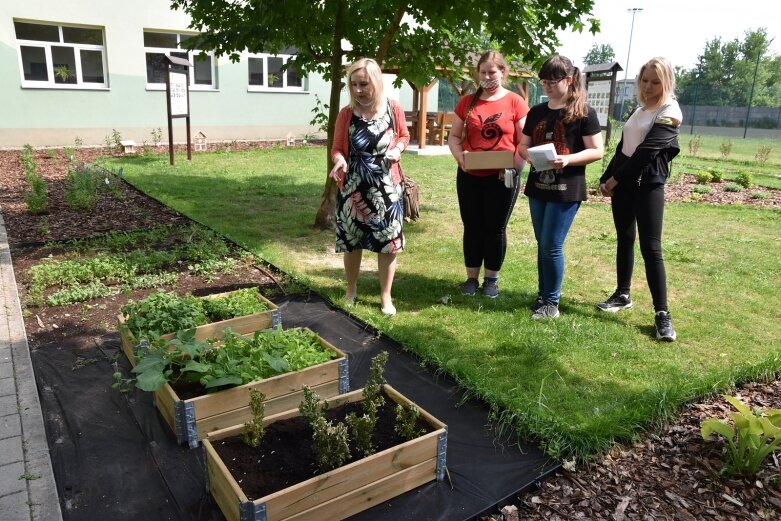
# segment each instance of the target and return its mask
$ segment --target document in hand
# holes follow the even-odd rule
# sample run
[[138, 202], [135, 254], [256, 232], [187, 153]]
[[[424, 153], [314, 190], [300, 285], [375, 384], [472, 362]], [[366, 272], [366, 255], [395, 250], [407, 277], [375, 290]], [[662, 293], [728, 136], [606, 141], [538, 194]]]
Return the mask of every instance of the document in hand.
[[550, 162], [555, 160], [557, 154], [553, 143], [547, 143], [545, 144], [529, 148], [528, 149], [528, 153], [532, 164], [537, 171], [551, 170]]

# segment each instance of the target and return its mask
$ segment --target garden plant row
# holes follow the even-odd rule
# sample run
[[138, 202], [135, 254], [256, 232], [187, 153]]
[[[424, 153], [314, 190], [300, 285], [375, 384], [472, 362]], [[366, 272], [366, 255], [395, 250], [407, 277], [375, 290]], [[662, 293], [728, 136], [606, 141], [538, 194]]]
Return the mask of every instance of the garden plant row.
[[205, 297], [181, 296], [160, 290], [138, 301], [129, 300], [118, 317], [123, 351], [133, 367], [130, 379], [117, 369], [115, 388], [124, 389], [130, 384], [155, 394], [155, 406], [180, 443], [195, 448], [202, 441], [210, 492], [228, 520], [342, 519], [445, 475], [447, 427], [387, 384], [382, 373], [388, 354], [383, 353], [372, 361], [371, 375], [364, 389], [349, 392], [348, 359], [343, 352], [307, 328], [283, 329], [280, 310], [254, 287]]

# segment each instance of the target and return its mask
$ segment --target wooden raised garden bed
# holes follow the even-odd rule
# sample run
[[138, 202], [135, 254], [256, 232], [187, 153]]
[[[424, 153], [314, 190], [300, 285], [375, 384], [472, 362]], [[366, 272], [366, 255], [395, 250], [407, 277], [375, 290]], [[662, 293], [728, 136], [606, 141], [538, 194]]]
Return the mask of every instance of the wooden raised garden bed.
[[[429, 432], [418, 437], [289, 487], [253, 500], [249, 499], [220, 456], [216, 447], [223, 439], [241, 435], [243, 426], [239, 425], [209, 433], [203, 443], [209, 487], [212, 495], [229, 521], [337, 520], [353, 515], [433, 480], [442, 480], [445, 472], [447, 441], [447, 426], [421, 409], [420, 417], [429, 427]], [[362, 389], [331, 399], [328, 409], [333, 409], [348, 403], [360, 402], [363, 398]], [[384, 394], [394, 402], [409, 407], [411, 402], [387, 384], [382, 386]], [[264, 425], [300, 416], [298, 408], [264, 418]], [[256, 472], [263, 473], [263, 464], [259, 461]]]
[[[281, 312], [275, 304], [261, 295], [258, 297], [266, 304], [268, 310], [252, 314], [211, 323], [196, 327], [195, 339], [203, 341], [220, 336], [223, 330], [229, 328], [235, 333], [242, 335], [249, 334], [259, 330], [280, 327], [281, 323]], [[119, 314], [118, 319], [120, 326], [119, 330], [121, 337], [122, 349], [132, 366], [136, 366], [135, 350], [139, 347], [138, 342], [130, 331], [121, 326], [125, 321], [124, 315]], [[219, 298], [236, 292], [229, 292], [210, 295], [202, 298]], [[175, 338], [175, 331], [162, 336], [163, 339], [169, 340]]]
[[187, 443], [192, 449], [210, 432], [246, 422], [252, 417], [249, 405], [250, 391], [254, 389], [263, 393], [266, 398], [265, 409], [269, 415], [277, 414], [297, 407], [301, 401], [304, 385], [308, 386], [320, 396], [328, 398], [349, 392], [349, 373], [347, 356], [341, 351], [318, 335], [317, 337], [323, 348], [335, 354], [336, 358], [321, 364], [208, 394], [186, 399], [181, 399], [172, 386], [167, 383], [155, 392], [155, 404], [163, 418], [176, 435], [180, 444]]

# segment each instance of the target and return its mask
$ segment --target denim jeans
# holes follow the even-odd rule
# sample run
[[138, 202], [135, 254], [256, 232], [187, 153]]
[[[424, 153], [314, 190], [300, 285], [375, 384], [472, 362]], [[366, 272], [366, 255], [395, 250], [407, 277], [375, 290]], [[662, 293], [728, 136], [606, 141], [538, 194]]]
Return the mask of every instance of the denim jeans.
[[558, 305], [564, 273], [564, 262], [563, 247], [564, 241], [580, 206], [581, 202], [548, 202], [530, 197], [529, 204], [532, 223], [538, 247], [538, 288], [539, 296], [544, 300]]

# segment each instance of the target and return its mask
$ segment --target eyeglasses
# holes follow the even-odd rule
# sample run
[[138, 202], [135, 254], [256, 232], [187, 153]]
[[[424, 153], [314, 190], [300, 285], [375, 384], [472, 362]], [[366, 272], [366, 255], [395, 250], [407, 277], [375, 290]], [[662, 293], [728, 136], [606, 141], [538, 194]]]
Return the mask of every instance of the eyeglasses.
[[553, 80], [540, 80], [540, 84], [545, 87], [550, 87], [554, 86], [566, 78], [559, 78], [561, 79]]

